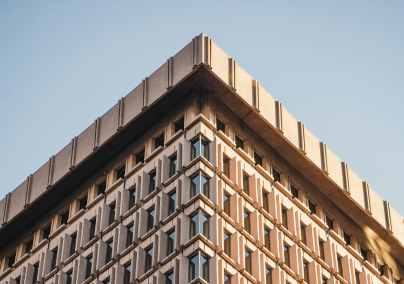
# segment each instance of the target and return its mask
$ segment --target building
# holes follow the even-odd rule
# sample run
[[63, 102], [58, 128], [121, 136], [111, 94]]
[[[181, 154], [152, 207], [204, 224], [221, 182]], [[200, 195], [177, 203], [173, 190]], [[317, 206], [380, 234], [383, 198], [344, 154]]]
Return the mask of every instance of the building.
[[206, 36], [201, 34], [98, 119], [0, 202], [0, 284], [102, 284], [142, 283], [147, 284], [221, 283], [314, 284], [403, 284], [404, 230], [403, 217], [381, 198], [344, 163], [298, 121], [277, 101]]

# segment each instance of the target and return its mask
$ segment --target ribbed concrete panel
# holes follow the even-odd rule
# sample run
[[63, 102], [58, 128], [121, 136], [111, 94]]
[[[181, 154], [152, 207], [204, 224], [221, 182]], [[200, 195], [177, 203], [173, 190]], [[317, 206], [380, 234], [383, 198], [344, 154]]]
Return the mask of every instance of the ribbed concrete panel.
[[60, 179], [68, 173], [71, 165], [72, 144], [73, 143], [70, 143], [65, 147], [54, 157], [54, 161], [53, 172], [51, 182], [52, 186], [54, 184]]
[[365, 199], [364, 195], [363, 182], [361, 178], [357, 175], [349, 168], [348, 169], [349, 189], [351, 196], [362, 208], [366, 209], [365, 204]]
[[94, 123], [90, 126], [79, 135], [76, 139], [75, 152], [74, 156], [75, 156], [73, 165], [75, 166], [82, 162], [83, 160], [91, 154], [94, 148], [95, 127], [95, 123]]
[[5, 198], [1, 200], [0, 203], [0, 228], [3, 223], [4, 213], [6, 202], [6, 198]]
[[172, 62], [172, 84], [175, 85], [193, 70], [193, 46], [192, 42], [191, 42], [173, 57]]
[[311, 132], [306, 129], [305, 130], [304, 134], [305, 140], [305, 149], [307, 157], [319, 168], [321, 169], [322, 167], [321, 155], [320, 142]]
[[284, 107], [282, 110], [282, 123], [284, 134], [285, 137], [294, 145], [299, 149], [300, 149], [299, 140], [298, 123], [297, 119], [292, 116]]
[[147, 80], [147, 106], [149, 106], [155, 101], [163, 94], [167, 91], [168, 83], [168, 63], [166, 63], [153, 73]]
[[23, 210], [25, 203], [26, 194], [27, 188], [27, 180], [26, 180], [19, 186], [13, 191], [11, 193], [9, 197], [10, 198], [9, 203], [8, 209], [7, 218], [6, 222], [8, 222], [16, 216], [19, 212]]
[[276, 128], [276, 112], [275, 105], [276, 101], [260, 84], [259, 89], [259, 108], [261, 116]]
[[404, 221], [402, 216], [392, 207], [390, 207], [390, 213], [391, 217], [392, 229], [394, 237], [398, 239], [403, 245], [404, 243]]
[[230, 62], [228, 55], [214, 43], [212, 41], [211, 48], [211, 63], [212, 71], [228, 85], [231, 86], [230, 79], [231, 74], [229, 70]]
[[253, 79], [246, 71], [236, 64], [235, 69], [235, 87], [237, 91], [237, 94], [243, 98], [250, 106], [253, 106], [253, 102], [252, 98], [253, 92], [253, 87], [252, 83]]
[[344, 188], [343, 181], [342, 165], [342, 161], [333, 153], [328, 149], [327, 150], [327, 164], [328, 168], [329, 176], [335, 183], [343, 189]]
[[34, 201], [41, 195], [46, 191], [46, 188], [48, 184], [49, 168], [49, 160], [48, 162], [35, 172], [32, 177], [32, 180], [30, 188], [29, 198], [27, 203], [31, 203]]
[[98, 128], [99, 129], [98, 142], [98, 146], [100, 146], [104, 144], [112, 135], [116, 133], [118, 126], [119, 107], [117, 103], [115, 106], [114, 106], [106, 113], [100, 118], [100, 124]]
[[123, 100], [123, 125], [125, 125], [138, 115], [140, 113], [143, 106], [143, 86], [144, 85], [140, 84], [126, 96]]
[[371, 209], [372, 217], [376, 219], [385, 229], [386, 227], [386, 222], [384, 204], [383, 200], [373, 189], [369, 188], [369, 190]]

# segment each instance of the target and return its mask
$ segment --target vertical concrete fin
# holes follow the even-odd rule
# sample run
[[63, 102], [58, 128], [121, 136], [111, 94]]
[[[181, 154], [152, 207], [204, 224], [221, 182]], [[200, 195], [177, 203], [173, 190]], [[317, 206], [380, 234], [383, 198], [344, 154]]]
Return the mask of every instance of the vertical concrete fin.
[[77, 136], [75, 136], [72, 140], [71, 142], [72, 146], [71, 159], [70, 163], [69, 170], [73, 170], [71, 169], [73, 168], [75, 164], [76, 150], [77, 140]]
[[229, 65], [228, 69], [229, 75], [229, 82], [227, 82], [230, 88], [236, 89], [235, 88], [235, 63], [233, 58], [229, 58]]
[[365, 203], [365, 208], [368, 214], [371, 215], [371, 204], [370, 200], [369, 185], [366, 181], [363, 181], [363, 187]]
[[10, 201], [10, 197], [11, 193], [8, 193], [5, 197], [5, 205], [4, 209], [3, 220], [0, 220], [1, 224], [7, 223], [6, 222], [8, 213], [8, 209], [10, 204], [9, 205]]
[[99, 116], [95, 121], [95, 128], [94, 141], [94, 145], [93, 150], [97, 149], [99, 146], [99, 137], [100, 129], [101, 119]]
[[328, 169], [327, 152], [327, 147], [325, 143], [324, 142], [320, 142], [321, 159], [322, 169], [327, 175], [329, 174]]
[[118, 102], [118, 121], [117, 130], [121, 129], [123, 126], [123, 110], [124, 98], [122, 97]]
[[25, 200], [25, 206], [23, 207], [27, 207], [29, 203], [30, 194], [32, 185], [32, 176], [34, 175], [30, 174], [27, 178], [28, 182], [27, 183], [27, 188]]
[[171, 57], [167, 60], [168, 68], [168, 80], [167, 89], [171, 88], [173, 85], [173, 57]]
[[252, 107], [258, 110], [258, 93], [258, 89], [259, 89], [257, 80], [253, 79], [252, 80]]
[[390, 210], [390, 205], [388, 201], [384, 200], [384, 209], [386, 221], [386, 228], [392, 235], [393, 230], [392, 226]]
[[53, 175], [54, 169], [54, 154], [49, 160], [49, 168], [48, 179], [47, 188], [49, 188], [52, 184]]
[[299, 134], [298, 132], [299, 142], [299, 147], [301, 152], [305, 155], [306, 155], [305, 138], [305, 126], [300, 120], [298, 123], [298, 128]]
[[276, 128], [283, 134], [282, 114], [283, 104], [278, 101], [277, 100], [275, 105], [276, 121]]
[[342, 166], [343, 182], [344, 188], [343, 188], [346, 193], [350, 195], [351, 193], [349, 185], [349, 172], [348, 165], [344, 162], [342, 162], [341, 165]]

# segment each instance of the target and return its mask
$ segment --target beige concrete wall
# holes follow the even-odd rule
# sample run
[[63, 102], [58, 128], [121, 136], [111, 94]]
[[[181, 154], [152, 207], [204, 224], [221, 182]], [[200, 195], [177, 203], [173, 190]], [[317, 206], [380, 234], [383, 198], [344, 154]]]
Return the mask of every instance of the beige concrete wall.
[[28, 179], [19, 186], [13, 191], [11, 192], [9, 196], [7, 218], [6, 222], [8, 222], [11, 220], [18, 214], [23, 210], [25, 203], [26, 199], [26, 195], [28, 183]]
[[172, 80], [171, 82], [173, 86], [177, 84], [178, 83], [190, 73], [192, 72], [193, 68], [193, 43], [191, 42], [179, 52], [172, 58]]
[[72, 155], [72, 142], [66, 146], [57, 154], [55, 156], [53, 161], [53, 165], [51, 181], [51, 185], [55, 184], [58, 181], [70, 171]]
[[167, 91], [168, 85], [168, 63], [165, 63], [151, 75], [147, 78], [146, 82], [146, 100], [147, 104], [145, 105], [149, 106], [153, 104], [159, 97]]
[[350, 193], [352, 198], [364, 209], [366, 209], [365, 202], [364, 190], [363, 183], [362, 179], [353, 172], [352, 169], [348, 168], [348, 172], [349, 190]]
[[73, 166], [77, 166], [79, 164], [92, 153], [94, 148], [95, 138], [96, 124], [94, 123], [91, 125], [78, 136], [75, 140]]
[[300, 149], [299, 136], [298, 127], [298, 123], [297, 119], [292, 116], [289, 111], [287, 111], [284, 107], [282, 110], [282, 128], [284, 135], [296, 148]]
[[46, 191], [48, 184], [49, 170], [49, 166], [50, 162], [48, 161], [32, 175], [32, 180], [29, 189], [29, 197], [27, 203], [31, 203], [37, 199], [39, 197]]
[[370, 188], [369, 191], [370, 202], [372, 217], [378, 221], [382, 226], [386, 228], [386, 221], [385, 210], [383, 200], [374, 190]]
[[322, 169], [322, 160], [321, 153], [320, 142], [306, 127], [304, 130], [304, 135], [305, 141], [304, 139], [305, 147], [305, 151], [308, 158], [320, 169]]
[[243, 69], [237, 64], [235, 66], [235, 87], [237, 91], [237, 92], [242, 98], [242, 99], [250, 105], [253, 106], [253, 78]]
[[392, 207], [390, 207], [390, 213], [391, 217], [392, 229], [394, 236], [400, 241], [403, 246], [404, 244], [404, 221], [402, 216]]
[[127, 125], [130, 121], [140, 114], [143, 106], [143, 83], [139, 85], [126, 96], [123, 100], [123, 126]]
[[342, 168], [342, 161], [332, 152], [328, 149], [327, 150], [327, 165], [329, 176], [341, 189], [344, 189], [343, 175]]
[[119, 109], [119, 105], [117, 104], [114, 106], [103, 115], [98, 121], [99, 121], [99, 125], [97, 125], [97, 131], [99, 131], [97, 134], [97, 141], [98, 139], [96, 146], [100, 146], [102, 145], [112, 137], [116, 132], [118, 128]]
[[260, 84], [259, 89], [259, 107], [260, 115], [269, 123], [274, 127], [276, 128], [276, 112], [275, 107], [276, 101]]

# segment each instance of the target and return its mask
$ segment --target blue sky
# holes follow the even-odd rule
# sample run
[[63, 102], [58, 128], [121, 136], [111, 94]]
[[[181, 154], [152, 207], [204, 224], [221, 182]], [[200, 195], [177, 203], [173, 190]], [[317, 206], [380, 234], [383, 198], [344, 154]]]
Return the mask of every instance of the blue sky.
[[345, 162], [378, 193], [404, 216], [404, 209], [401, 205], [404, 195], [402, 181], [404, 153], [403, 113], [404, 96], [404, 1], [303, 1], [148, 1], [144, 3], [137, 1], [0, 1], [0, 162], [0, 199], [17, 186], [100, 116], [190, 41], [194, 36], [205, 33], [290, 111], [299, 120]]

